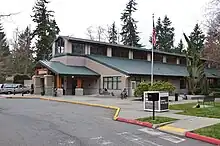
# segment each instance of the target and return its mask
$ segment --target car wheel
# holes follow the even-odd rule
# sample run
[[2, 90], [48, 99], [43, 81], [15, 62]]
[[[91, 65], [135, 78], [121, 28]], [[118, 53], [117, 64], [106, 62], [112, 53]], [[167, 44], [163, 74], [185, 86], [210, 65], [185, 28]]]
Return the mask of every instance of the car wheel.
[[7, 94], [12, 94], [12, 92], [10, 91], [8, 91]]

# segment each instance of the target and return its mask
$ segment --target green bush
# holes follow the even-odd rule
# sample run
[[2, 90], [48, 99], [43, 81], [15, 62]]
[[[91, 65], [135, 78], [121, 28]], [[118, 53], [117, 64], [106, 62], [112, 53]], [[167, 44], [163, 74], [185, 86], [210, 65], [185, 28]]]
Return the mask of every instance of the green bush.
[[138, 97], [142, 96], [144, 91], [148, 91], [150, 86], [150, 83], [141, 82], [137, 87], [135, 90], [134, 94], [137, 98]]
[[153, 84], [154, 85], [149, 87], [149, 91], [166, 91], [170, 93], [174, 91], [175, 89], [175, 85], [174, 87], [171, 83], [162, 81], [157, 81], [159, 82], [156, 82]]
[[144, 91], [166, 91], [170, 93], [172, 93], [175, 89], [175, 88], [171, 83], [162, 81], [157, 81], [159, 82], [154, 82], [153, 86], [152, 87], [150, 83], [142, 82], [139, 84], [135, 90], [134, 95], [137, 97], [143, 96]]

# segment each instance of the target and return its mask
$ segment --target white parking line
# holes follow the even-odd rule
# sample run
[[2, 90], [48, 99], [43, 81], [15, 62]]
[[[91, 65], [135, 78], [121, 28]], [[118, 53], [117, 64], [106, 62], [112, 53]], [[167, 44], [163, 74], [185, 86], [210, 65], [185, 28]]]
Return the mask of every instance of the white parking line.
[[141, 128], [143, 129], [138, 129], [138, 130], [149, 134], [155, 136], [164, 135], [165, 133], [152, 129], [148, 128]]
[[124, 132], [120, 133], [117, 133], [117, 135], [119, 135], [128, 140], [139, 145], [144, 146], [163, 146], [161, 145], [160, 145], [154, 142], [147, 140], [142, 139], [142, 138], [137, 136], [137, 135], [132, 134], [128, 132]]
[[159, 137], [162, 139], [167, 140], [173, 143], [177, 143], [175, 144], [185, 141], [185, 139], [171, 135], [167, 134]]
[[101, 136], [98, 137], [90, 138], [90, 140], [95, 140], [97, 144], [105, 146], [107, 145], [108, 146], [113, 146], [113, 143], [111, 141], [107, 140], [106, 140]]
[[176, 144], [181, 142], [185, 141], [185, 139], [175, 136], [173, 136], [173, 135], [158, 131], [153, 129], [147, 128], [141, 128], [143, 129], [138, 129], [138, 130], [154, 136], [159, 136], [160, 139], [161, 137], [161, 139], [169, 141]]

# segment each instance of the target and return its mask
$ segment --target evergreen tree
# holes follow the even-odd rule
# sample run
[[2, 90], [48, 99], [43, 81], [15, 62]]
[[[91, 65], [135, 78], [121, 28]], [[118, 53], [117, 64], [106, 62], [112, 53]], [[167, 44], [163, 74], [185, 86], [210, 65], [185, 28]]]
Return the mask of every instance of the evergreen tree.
[[122, 37], [122, 40], [121, 40], [124, 45], [139, 47], [142, 47], [142, 45], [138, 43], [140, 39], [139, 35], [138, 37], [139, 32], [137, 32], [137, 27], [136, 23], [137, 23], [132, 16], [133, 12], [134, 12], [138, 9], [136, 9], [137, 2], [136, 4], [135, 0], [128, 0], [130, 1], [126, 4], [126, 8], [122, 14], [121, 19], [123, 23], [122, 28], [122, 32], [120, 33]]
[[[161, 19], [159, 17], [156, 25], [156, 49], [157, 49], [167, 52], [171, 52], [173, 51], [174, 35], [174, 30], [175, 30], [173, 26], [172, 28], [172, 23], [169, 18], [165, 15], [165, 16], [162, 22], [161, 23]], [[152, 44], [151, 38], [150, 41]]]
[[180, 54], [183, 53], [184, 49], [183, 51], [184, 47], [182, 40], [181, 38], [180, 41], [178, 45], [174, 50], [173, 52], [176, 53]]
[[117, 44], [118, 34], [117, 29], [116, 31], [115, 21], [111, 26], [108, 31], [109, 39], [109, 43], [116, 44]]
[[5, 57], [9, 55], [10, 55], [9, 45], [8, 44], [6, 38], [6, 36], [4, 32], [2, 24], [0, 22], [0, 49], [1, 57]]
[[193, 44], [194, 44], [195, 47], [198, 52], [202, 51], [202, 50], [204, 47], [205, 36], [201, 29], [200, 28], [198, 24], [199, 23], [197, 23], [194, 28], [193, 33], [192, 31], [189, 37], [190, 42]]
[[5, 35], [3, 27], [1, 23], [0, 24], [0, 82], [3, 82], [8, 74], [9, 76], [10, 74], [10, 65], [11, 67], [10, 61], [11, 63], [10, 59], [10, 55], [11, 57], [10, 53], [9, 46], [7, 42], [6, 35]]
[[59, 29], [53, 15], [54, 12], [52, 11], [47, 10], [47, 4], [49, 4], [49, 1], [45, 0], [37, 0], [37, 1], [34, 7], [33, 6], [33, 11], [34, 15], [32, 17], [34, 22], [37, 24], [36, 29], [35, 29], [33, 34], [37, 37], [36, 48], [36, 54], [37, 56], [35, 60], [38, 61], [44, 59], [48, 59], [50, 56], [52, 51], [51, 47], [52, 43], [55, 39], [60, 30]]

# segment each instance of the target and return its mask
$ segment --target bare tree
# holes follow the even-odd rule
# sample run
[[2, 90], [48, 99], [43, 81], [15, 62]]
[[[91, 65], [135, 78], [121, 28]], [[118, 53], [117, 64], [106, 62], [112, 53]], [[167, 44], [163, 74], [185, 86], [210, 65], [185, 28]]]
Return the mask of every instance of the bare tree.
[[14, 13], [4, 14], [0, 14], [0, 18], [4, 17], [8, 17], [19, 14], [21, 12], [16, 12], [18, 13]]
[[90, 38], [88, 39], [95, 40], [94, 33], [93, 35], [94, 31], [93, 33], [93, 27], [91, 26], [87, 28], [87, 30], [86, 35]]
[[104, 42], [108, 40], [108, 33], [107, 31], [104, 27], [100, 26], [93, 28], [95, 27], [91, 26], [87, 28], [87, 30], [86, 35], [90, 38], [88, 39], [99, 41], [104, 41]]

